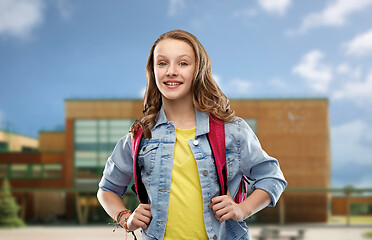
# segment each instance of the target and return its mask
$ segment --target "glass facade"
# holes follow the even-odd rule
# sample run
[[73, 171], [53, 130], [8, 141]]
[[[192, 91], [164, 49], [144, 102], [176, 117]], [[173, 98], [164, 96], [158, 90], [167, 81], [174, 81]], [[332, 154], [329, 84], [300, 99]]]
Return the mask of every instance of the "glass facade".
[[75, 188], [96, 188], [102, 174], [107, 159], [110, 155], [119, 139], [126, 135], [129, 131], [131, 125], [134, 120], [132, 119], [83, 119], [74, 121], [74, 156], [75, 178]]
[[52, 164], [0, 164], [0, 178], [17, 179], [62, 179], [62, 164]]

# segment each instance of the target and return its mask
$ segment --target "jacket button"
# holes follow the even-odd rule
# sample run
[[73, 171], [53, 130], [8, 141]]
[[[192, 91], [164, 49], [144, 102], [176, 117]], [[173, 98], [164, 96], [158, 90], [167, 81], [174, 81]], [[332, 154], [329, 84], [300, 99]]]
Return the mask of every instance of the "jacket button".
[[203, 170], [203, 172], [202, 172], [204, 176], [207, 176], [208, 175], [208, 171], [207, 170]]
[[200, 143], [199, 142], [198, 140], [194, 140], [193, 143], [194, 146], [196, 146]]
[[217, 240], [217, 236], [215, 234], [213, 237], [213, 240]]
[[146, 149], [146, 147], [143, 147], [142, 151], [145, 151]]

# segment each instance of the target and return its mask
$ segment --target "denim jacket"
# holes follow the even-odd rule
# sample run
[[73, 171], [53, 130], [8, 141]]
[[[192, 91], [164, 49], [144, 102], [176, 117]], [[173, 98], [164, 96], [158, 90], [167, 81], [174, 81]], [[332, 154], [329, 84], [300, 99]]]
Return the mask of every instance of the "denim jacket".
[[[166, 226], [172, 171], [176, 132], [174, 124], [168, 121], [162, 107], [157, 116], [156, 123], [151, 129], [152, 139], [142, 138], [138, 155], [138, 162], [142, 169], [141, 176], [149, 197], [153, 217], [147, 229], [143, 230], [142, 239], [163, 239]], [[244, 120], [237, 117], [234, 122], [225, 124], [225, 139], [226, 149], [227, 179], [228, 188], [233, 198], [236, 194], [243, 174], [255, 181], [252, 187], [252, 191], [257, 188], [265, 191], [270, 195], [272, 200], [269, 206], [274, 206], [287, 185], [277, 160], [268, 155], [263, 151], [255, 134]], [[197, 163], [203, 200], [203, 213], [206, 231], [209, 239], [219, 239], [223, 240], [232, 239], [250, 239], [249, 231], [244, 221], [238, 222], [230, 219], [222, 223], [217, 221], [212, 210], [208, 208], [212, 198], [219, 195], [220, 191], [213, 155], [207, 137], [209, 130], [209, 117], [207, 113], [196, 111], [196, 128], [195, 139], [189, 140], [189, 145]], [[133, 160], [131, 148], [131, 137], [129, 133], [118, 142], [112, 154], [108, 159], [99, 185], [101, 189], [115, 193], [119, 196], [123, 196], [133, 177]]]

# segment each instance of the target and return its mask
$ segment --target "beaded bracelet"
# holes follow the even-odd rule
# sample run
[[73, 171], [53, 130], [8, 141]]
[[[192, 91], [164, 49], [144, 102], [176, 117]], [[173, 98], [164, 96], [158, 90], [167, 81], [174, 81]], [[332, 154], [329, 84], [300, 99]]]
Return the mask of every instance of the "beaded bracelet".
[[[123, 215], [128, 213], [132, 214], [132, 213], [129, 209], [125, 209], [125, 210], [120, 211], [116, 214], [115, 219], [117, 223], [120, 223], [120, 220]], [[128, 219], [127, 217], [125, 220], [125, 223]]]
[[[120, 221], [123, 215], [128, 213], [132, 214], [132, 212], [130, 210], [126, 209], [121, 211], [120, 211], [116, 214], [114, 220], [117, 222], [115, 223], [108, 223], [109, 225], [112, 224], [118, 225], [123, 228], [125, 229], [126, 233], [132, 233], [134, 240], [137, 240], [137, 238], [134, 232], [135, 231], [130, 231], [127, 226], [127, 221], [129, 217], [126, 217], [124, 220], [123, 226], [122, 224], [121, 226]], [[114, 228], [113, 233], [115, 230]]]
[[[126, 209], [124, 210], [123, 210], [117, 213], [115, 218], [118, 224], [121, 226], [120, 222], [121, 218], [123, 215], [128, 213], [132, 214], [132, 212], [130, 210]], [[128, 218], [127, 216], [124, 220], [124, 222], [122, 226], [125, 230], [128, 233], [132, 233], [132, 236], [133, 234], [135, 240], [137, 240], [137, 239], [133, 231], [130, 231], [127, 226], [127, 222]]]

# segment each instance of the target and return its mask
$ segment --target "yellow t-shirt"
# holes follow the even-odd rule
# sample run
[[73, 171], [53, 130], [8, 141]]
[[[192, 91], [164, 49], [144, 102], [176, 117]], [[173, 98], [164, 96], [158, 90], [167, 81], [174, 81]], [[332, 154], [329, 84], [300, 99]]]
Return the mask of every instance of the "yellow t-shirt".
[[168, 212], [167, 221], [164, 239], [208, 239], [205, 228], [203, 214], [203, 200], [198, 172], [197, 164], [194, 158], [187, 140], [195, 138], [195, 128], [191, 129], [176, 129], [176, 139], [172, 175], [171, 188]]

